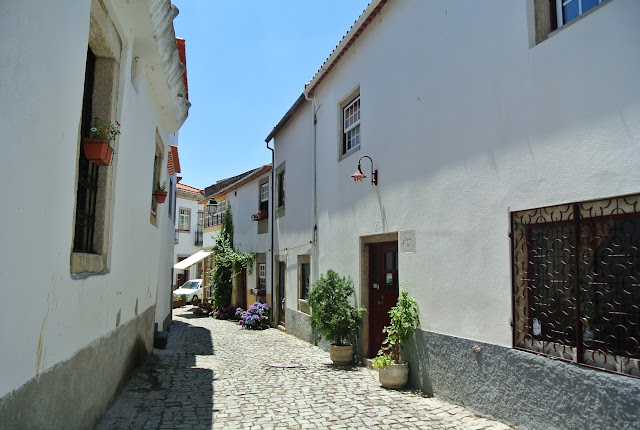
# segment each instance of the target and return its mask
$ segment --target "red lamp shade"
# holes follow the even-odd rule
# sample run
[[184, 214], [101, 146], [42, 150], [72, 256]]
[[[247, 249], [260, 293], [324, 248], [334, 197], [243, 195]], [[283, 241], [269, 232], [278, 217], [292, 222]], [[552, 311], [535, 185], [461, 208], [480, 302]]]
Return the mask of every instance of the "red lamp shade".
[[356, 172], [350, 176], [354, 179], [354, 182], [362, 182], [362, 179], [367, 177], [362, 173], [361, 168], [359, 163]]

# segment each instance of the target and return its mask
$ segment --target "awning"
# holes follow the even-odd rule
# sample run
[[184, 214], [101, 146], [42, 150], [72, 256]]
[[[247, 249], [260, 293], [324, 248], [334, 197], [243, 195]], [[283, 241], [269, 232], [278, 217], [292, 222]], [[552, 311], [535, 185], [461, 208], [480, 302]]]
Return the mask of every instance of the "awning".
[[185, 259], [179, 262], [174, 265], [174, 269], [178, 269], [180, 270], [185, 269], [199, 262], [208, 256], [213, 252], [211, 251], [207, 251], [201, 250]]

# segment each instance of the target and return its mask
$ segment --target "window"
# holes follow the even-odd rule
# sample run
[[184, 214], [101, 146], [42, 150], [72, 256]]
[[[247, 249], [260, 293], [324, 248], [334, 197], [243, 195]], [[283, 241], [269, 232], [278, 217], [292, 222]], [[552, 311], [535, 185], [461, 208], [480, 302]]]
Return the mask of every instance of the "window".
[[276, 202], [276, 212], [275, 217], [285, 216], [285, 202], [286, 204], [285, 195], [286, 190], [285, 165], [284, 161], [276, 170], [275, 198]]
[[534, 0], [535, 28], [535, 44], [539, 43], [547, 39], [548, 35], [552, 32], [582, 15], [600, 4], [606, 3], [611, 0]]
[[556, 5], [555, 7], [557, 23], [557, 27], [560, 27], [565, 24], [581, 15], [602, 2], [604, 0], [556, 0]]
[[514, 334], [514, 347], [593, 367], [640, 377], [640, 194], [603, 200], [576, 203], [512, 213]]
[[202, 211], [198, 211], [197, 230], [196, 229], [195, 242], [195, 246], [199, 246], [203, 245], [203, 239], [204, 217], [204, 212]]
[[265, 289], [266, 287], [266, 264], [259, 264], [258, 267], [258, 288], [261, 289]]
[[343, 108], [343, 144], [342, 153], [343, 155], [360, 146], [360, 97], [359, 95]]
[[265, 183], [260, 186], [260, 203], [264, 203], [268, 202], [269, 198], [269, 183]]
[[179, 208], [179, 230], [185, 232], [189, 232], [190, 230], [190, 209]]
[[307, 300], [309, 295], [310, 289], [310, 263], [302, 263], [300, 266], [300, 299]]
[[[73, 248], [74, 252], [82, 252], [95, 253], [94, 245], [96, 201], [98, 193], [98, 177], [100, 167], [89, 162], [84, 153], [83, 145], [80, 145], [80, 152], [78, 164], [78, 183], [76, 197], [75, 232]], [[89, 137], [90, 133], [92, 114], [94, 80], [96, 57], [89, 47], [87, 55], [81, 125], [82, 137]]]
[[159, 208], [154, 191], [166, 183], [161, 181], [162, 170], [164, 155], [164, 145], [157, 129], [156, 130], [156, 147], [154, 157], [154, 162], [152, 182], [151, 193], [151, 213], [150, 220], [152, 224], [158, 227], [157, 213]]
[[286, 190], [285, 181], [285, 173], [283, 170], [282, 172], [278, 174], [278, 206], [279, 208], [284, 206], [285, 204], [285, 188]]
[[226, 202], [224, 200], [214, 205], [207, 204], [205, 208], [205, 212], [204, 227], [210, 227], [222, 224], [222, 223], [226, 209]]
[[[103, 166], [90, 163], [85, 156], [81, 138], [89, 137], [94, 117], [98, 117], [105, 121], [116, 122], [114, 115], [118, 104], [120, 80], [120, 62], [122, 47], [121, 39], [109, 16], [95, 1], [91, 8], [90, 17], [82, 108], [78, 113], [80, 126], [77, 145], [75, 197], [74, 207], [69, 209], [73, 216], [73, 234], [70, 238], [70, 271], [71, 275], [82, 274], [100, 274], [109, 269], [109, 254], [112, 221], [111, 216], [111, 206], [113, 202], [113, 178], [117, 163], [117, 159], [109, 166]], [[120, 137], [110, 143], [118, 153]]]

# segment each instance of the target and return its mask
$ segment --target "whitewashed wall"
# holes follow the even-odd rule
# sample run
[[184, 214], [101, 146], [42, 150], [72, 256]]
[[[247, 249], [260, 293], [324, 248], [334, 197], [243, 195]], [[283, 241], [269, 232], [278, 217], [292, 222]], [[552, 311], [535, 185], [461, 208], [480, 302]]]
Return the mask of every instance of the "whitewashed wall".
[[[260, 181], [266, 179], [270, 180], [270, 171], [241, 186], [227, 194], [227, 204], [230, 205], [233, 217], [234, 231], [234, 246], [239, 252], [254, 253], [267, 253], [271, 247], [270, 238], [270, 219], [269, 226], [267, 233], [258, 234], [258, 222], [251, 220], [251, 215], [258, 211], [260, 194], [260, 189], [259, 185]], [[254, 267], [251, 274], [247, 274], [247, 288], [256, 288], [258, 275], [256, 266]], [[270, 266], [267, 259], [267, 285], [270, 286]]]
[[[305, 102], [294, 117], [280, 132], [275, 139], [275, 160], [274, 169], [278, 169], [284, 162], [286, 187], [285, 196], [285, 215], [275, 218], [275, 234], [274, 241], [275, 259], [284, 259], [286, 267], [285, 287], [286, 291], [285, 298], [287, 308], [298, 309], [298, 288], [297, 259], [298, 255], [312, 254], [313, 226], [313, 144], [312, 111], [310, 102]], [[326, 179], [324, 173], [319, 171], [319, 187], [324, 187]], [[274, 289], [278, 289], [278, 280], [276, 276]], [[273, 192], [277, 195], [277, 187]], [[274, 203], [278, 197], [274, 196]]]
[[3, 131], [3, 154], [0, 171], [2, 207], [0, 271], [4, 308], [0, 315], [0, 397], [71, 357], [79, 350], [107, 335], [156, 304], [156, 286], [170, 281], [170, 253], [167, 233], [172, 226], [166, 213], [167, 205], [160, 205], [159, 228], [149, 223], [156, 128], [162, 137], [165, 148], [165, 166], [169, 140], [168, 132], [158, 118], [158, 110], [143, 74], [137, 92], [130, 83], [132, 34], [127, 29], [134, 25], [122, 11], [107, 3], [122, 37], [123, 48], [120, 70], [117, 110], [123, 128], [114, 162], [112, 216], [108, 271], [102, 274], [79, 279], [70, 275], [70, 255], [73, 235], [78, 141], [89, 24], [90, 1], [63, 0], [54, 2], [26, 1], [4, 3], [0, 8], [0, 36], [4, 41], [0, 69], [3, 83], [0, 87], [1, 112], [0, 125]]
[[[511, 345], [510, 305], [509, 211], [640, 191], [640, 82], [640, 52], [636, 46], [640, 36], [640, 3], [633, 0], [615, 0], [559, 31], [543, 43], [530, 48], [528, 2], [456, 2], [407, 0], [390, 2], [317, 89], [318, 117], [318, 162], [319, 272], [333, 269], [360, 282], [359, 237], [387, 232], [416, 230], [416, 254], [400, 254], [400, 280], [419, 301], [422, 329], [502, 345]], [[276, 165], [287, 159], [287, 215], [278, 220], [278, 248], [297, 245], [309, 236], [309, 166], [297, 173], [292, 170], [308, 156], [311, 140], [311, 113], [308, 102], [276, 138]], [[361, 97], [361, 149], [339, 162], [340, 114], [339, 101], [359, 85]], [[379, 185], [354, 184], [351, 178], [361, 155], [371, 155], [379, 172]], [[369, 162], [364, 159], [363, 172], [370, 175]]]

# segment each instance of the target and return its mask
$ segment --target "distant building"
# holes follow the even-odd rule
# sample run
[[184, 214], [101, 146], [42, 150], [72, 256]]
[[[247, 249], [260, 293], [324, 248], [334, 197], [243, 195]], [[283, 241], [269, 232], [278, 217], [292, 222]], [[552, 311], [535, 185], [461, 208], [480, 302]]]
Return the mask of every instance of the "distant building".
[[[199, 189], [183, 184], [177, 183], [176, 209], [177, 213], [176, 218], [175, 231], [174, 264], [179, 262], [194, 254], [203, 248], [204, 207], [198, 203], [204, 198], [203, 191]], [[202, 261], [182, 270], [176, 269], [174, 275], [174, 281], [175, 287], [179, 287], [185, 282], [190, 279], [201, 279], [203, 275], [203, 268]]]

